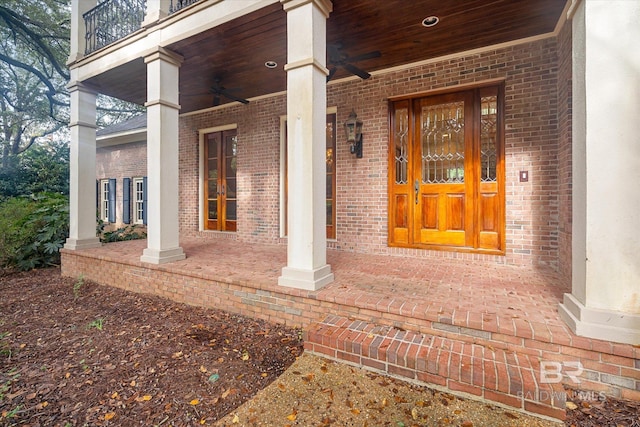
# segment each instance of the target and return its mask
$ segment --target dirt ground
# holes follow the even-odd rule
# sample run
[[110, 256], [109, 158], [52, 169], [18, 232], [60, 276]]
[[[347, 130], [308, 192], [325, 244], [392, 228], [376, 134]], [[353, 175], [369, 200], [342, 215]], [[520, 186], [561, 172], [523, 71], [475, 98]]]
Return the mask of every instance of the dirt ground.
[[[302, 353], [301, 331], [220, 311], [183, 305], [159, 298], [135, 294], [85, 281], [61, 278], [59, 269], [52, 269], [0, 276], [0, 426], [187, 426], [208, 425], [231, 426], [493, 426], [536, 426], [559, 425], [486, 404], [462, 399], [446, 393], [431, 390]], [[566, 425], [585, 426], [640, 426], [639, 402], [623, 402], [607, 399], [597, 404], [576, 401], [575, 409], [569, 410]]]

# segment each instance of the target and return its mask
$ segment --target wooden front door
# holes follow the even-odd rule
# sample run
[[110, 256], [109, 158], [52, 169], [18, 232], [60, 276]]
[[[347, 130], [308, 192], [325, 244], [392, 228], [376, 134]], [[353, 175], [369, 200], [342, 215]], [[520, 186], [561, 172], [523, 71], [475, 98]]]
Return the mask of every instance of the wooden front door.
[[204, 185], [205, 203], [205, 229], [209, 230], [230, 231], [237, 231], [237, 179], [236, 175], [237, 167], [237, 143], [236, 130], [226, 130], [228, 131], [215, 132], [205, 135], [204, 153], [205, 169], [205, 181]]
[[391, 139], [389, 159], [390, 170], [389, 189], [389, 242], [395, 246], [465, 249], [503, 253], [504, 249], [504, 161], [501, 125], [501, 86], [494, 86], [446, 94], [396, 101], [391, 104]]

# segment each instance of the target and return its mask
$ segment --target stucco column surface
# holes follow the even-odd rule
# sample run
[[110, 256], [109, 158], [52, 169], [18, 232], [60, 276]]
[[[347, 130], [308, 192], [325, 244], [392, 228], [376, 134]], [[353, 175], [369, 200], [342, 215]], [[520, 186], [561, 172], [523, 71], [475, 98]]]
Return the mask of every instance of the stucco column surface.
[[73, 83], [69, 85], [70, 99], [70, 198], [70, 225], [69, 236], [65, 245], [66, 249], [75, 250], [102, 246], [96, 235], [96, 183], [95, 179], [96, 161], [96, 93], [80, 83]]
[[184, 259], [185, 255], [179, 244], [179, 180], [178, 169], [179, 165], [178, 94], [179, 68], [183, 58], [161, 47], [146, 56], [148, 93], [147, 100], [147, 246], [140, 261], [156, 264], [161, 264]]
[[161, 19], [169, 15], [170, 5], [170, 0], [147, 0], [146, 7], [146, 14], [141, 26], [149, 26], [155, 23]]
[[85, 39], [86, 29], [83, 15], [97, 5], [97, 0], [72, 0], [71, 5], [71, 18], [70, 51], [70, 55], [68, 59], [68, 63], [72, 63], [84, 57], [86, 43]]
[[333, 274], [330, 267], [326, 262], [326, 209], [325, 205], [326, 167], [325, 161], [326, 139], [325, 133], [326, 119], [326, 77], [328, 73], [326, 66], [326, 21], [333, 5], [327, 0], [281, 0], [287, 16], [288, 62], [285, 68], [287, 72], [287, 124], [288, 158], [288, 250], [287, 262], [278, 281], [280, 285], [310, 290], [316, 290], [333, 281]]
[[576, 334], [611, 341], [640, 344], [640, 192], [638, 188], [640, 181], [640, 101], [638, 97], [640, 90], [640, 1], [616, 0], [589, 0], [576, 2], [572, 20], [573, 42], [573, 81], [572, 134], [573, 146], [572, 293], [566, 294], [559, 308], [561, 315]]

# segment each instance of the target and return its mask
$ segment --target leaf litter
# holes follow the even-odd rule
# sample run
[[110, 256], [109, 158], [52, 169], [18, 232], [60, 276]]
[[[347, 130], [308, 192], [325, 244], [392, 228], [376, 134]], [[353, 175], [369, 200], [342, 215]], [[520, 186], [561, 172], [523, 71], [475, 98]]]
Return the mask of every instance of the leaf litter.
[[[307, 354], [302, 355], [301, 331], [225, 312], [180, 304], [161, 298], [136, 294], [86, 281], [80, 287], [77, 280], [60, 277], [60, 270], [54, 268], [0, 277], [0, 426], [180, 426], [206, 425], [229, 426], [432, 426], [535, 426], [560, 425], [480, 402], [462, 399], [451, 394], [422, 387]], [[608, 398], [596, 403], [574, 399], [567, 412], [566, 426], [640, 426], [639, 403]], [[97, 319], [103, 319], [100, 329], [85, 326]]]

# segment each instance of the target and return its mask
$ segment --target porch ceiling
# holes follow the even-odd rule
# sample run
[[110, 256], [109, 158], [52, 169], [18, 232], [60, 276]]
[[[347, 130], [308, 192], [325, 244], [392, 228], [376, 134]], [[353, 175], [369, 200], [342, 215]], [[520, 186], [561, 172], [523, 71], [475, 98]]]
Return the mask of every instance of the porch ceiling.
[[[553, 32], [561, 16], [567, 0], [419, 0], [409, 1], [333, 0], [333, 10], [327, 22], [327, 44], [342, 44], [342, 52], [351, 57], [378, 50], [381, 57], [354, 62], [356, 66], [369, 72], [380, 70], [469, 50]], [[249, 98], [286, 90], [286, 73], [283, 68], [286, 63], [286, 15], [280, 3], [276, 3], [223, 25], [166, 47], [186, 58], [180, 70], [180, 101], [182, 113], [213, 107], [213, 95], [208, 91], [217, 79], [237, 97]], [[102, 93], [140, 104], [146, 101], [146, 66], [140, 59], [94, 77], [89, 82], [97, 86]], [[434, 15], [441, 21], [435, 26], [428, 29], [421, 25], [422, 19]], [[350, 76], [344, 69], [339, 68], [332, 80]], [[265, 68], [265, 61], [275, 61], [279, 65], [273, 69]], [[232, 102], [223, 96], [220, 100], [221, 104]]]

